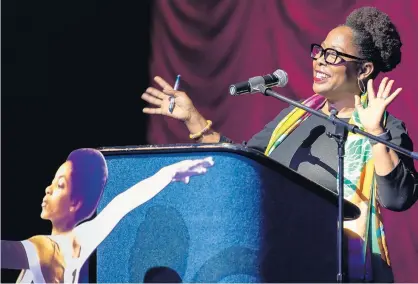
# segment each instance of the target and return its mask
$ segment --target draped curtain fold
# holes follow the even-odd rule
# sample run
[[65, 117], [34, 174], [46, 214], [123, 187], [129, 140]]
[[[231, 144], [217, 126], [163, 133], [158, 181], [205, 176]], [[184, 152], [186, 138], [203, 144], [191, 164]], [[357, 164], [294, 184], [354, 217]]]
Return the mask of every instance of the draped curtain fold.
[[[418, 106], [418, 86], [414, 80], [416, 78], [418, 39], [416, 30], [418, 26], [418, 1], [414, 0], [395, 1], [391, 0], [332, 0], [212, 0], [208, 1], [192, 0], [155, 0], [153, 11], [153, 28], [151, 36], [152, 54], [150, 65], [151, 82], [154, 76], [158, 75], [173, 83], [177, 73], [182, 75], [181, 89], [187, 92], [200, 112], [214, 123], [213, 127], [238, 143], [247, 139], [259, 131], [287, 105], [275, 99], [258, 94], [231, 97], [228, 92], [230, 84], [242, 81], [254, 76], [271, 73], [278, 68], [285, 70], [289, 76], [289, 84], [284, 88], [276, 89], [279, 93], [294, 99], [302, 99], [312, 95], [312, 62], [309, 56], [310, 43], [321, 43], [331, 29], [339, 24], [343, 24], [346, 17], [353, 9], [363, 6], [375, 6], [388, 14], [399, 30], [403, 44], [402, 51], [402, 63], [392, 72], [384, 74], [395, 80], [395, 87], [402, 87], [403, 91], [388, 109], [391, 113], [405, 122], [416, 149], [418, 144], [418, 126], [416, 114]], [[418, 207], [416, 203], [410, 210], [400, 213], [384, 210], [387, 235], [396, 281], [405, 282], [418, 282], [418, 274], [415, 269], [418, 265]], [[148, 134], [148, 142], [153, 144], [190, 143], [187, 130], [182, 122], [159, 116], [152, 116], [149, 121]], [[376, 88], [382, 77], [381, 74], [375, 84]]]

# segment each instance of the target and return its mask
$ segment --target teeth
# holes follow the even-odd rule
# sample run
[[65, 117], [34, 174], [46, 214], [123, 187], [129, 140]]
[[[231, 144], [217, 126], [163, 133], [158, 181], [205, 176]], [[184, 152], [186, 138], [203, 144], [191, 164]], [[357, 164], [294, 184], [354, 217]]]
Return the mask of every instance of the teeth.
[[316, 78], [320, 78], [320, 79], [324, 78], [328, 78], [329, 76], [325, 74], [320, 72], [316, 72]]

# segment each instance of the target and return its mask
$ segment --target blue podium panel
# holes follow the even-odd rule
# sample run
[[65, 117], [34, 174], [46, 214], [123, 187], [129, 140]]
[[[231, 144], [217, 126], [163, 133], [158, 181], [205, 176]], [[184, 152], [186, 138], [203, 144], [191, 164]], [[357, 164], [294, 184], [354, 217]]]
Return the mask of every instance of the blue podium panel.
[[109, 170], [109, 179], [98, 208], [98, 214], [116, 196], [138, 182], [151, 176], [163, 167], [187, 159], [214, 157], [215, 164], [205, 175], [192, 177], [189, 184], [176, 182], [169, 185], [151, 200], [129, 213], [115, 228], [97, 249], [97, 281], [114, 283], [139, 282], [290, 282], [335, 281], [337, 264], [336, 235], [337, 207], [332, 199], [315, 189], [306, 189], [306, 183], [302, 186], [293, 172], [279, 172], [248, 157], [231, 152], [197, 152], [180, 153], [140, 153], [105, 155]]

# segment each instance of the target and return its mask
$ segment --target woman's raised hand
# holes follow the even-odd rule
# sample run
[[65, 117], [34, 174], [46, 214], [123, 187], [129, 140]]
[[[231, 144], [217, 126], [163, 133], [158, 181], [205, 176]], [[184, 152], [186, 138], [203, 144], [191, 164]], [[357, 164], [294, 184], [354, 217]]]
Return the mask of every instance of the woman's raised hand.
[[[163, 78], [157, 76], [154, 78], [155, 82], [163, 89], [161, 91], [155, 88], [150, 87], [142, 94], [141, 98], [147, 102], [153, 105], [155, 107], [147, 107], [143, 109], [143, 112], [149, 114], [156, 114], [168, 116], [177, 119], [181, 120], [186, 122], [190, 120], [193, 114], [198, 113], [191, 100], [185, 92], [174, 90], [172, 86], [167, 83]], [[170, 97], [174, 97], [174, 105], [172, 113], [169, 111], [170, 101]]]
[[355, 96], [355, 103], [357, 111], [358, 111], [360, 120], [366, 131], [374, 135], [378, 135], [384, 132], [382, 124], [382, 118], [385, 111], [390, 104], [399, 94], [402, 90], [402, 88], [398, 88], [394, 91], [391, 91], [395, 80], [390, 80], [386, 76], [381, 82], [376, 94], [373, 84], [373, 80], [371, 78], [367, 84], [368, 104], [367, 109], [363, 107], [359, 96]]
[[[195, 107], [193, 103], [186, 93], [181, 91], [175, 90], [165, 80], [158, 76], [153, 79], [162, 89], [161, 91], [155, 88], [150, 87], [142, 94], [141, 98], [155, 107], [147, 107], [143, 109], [143, 112], [149, 114], [156, 114], [163, 115], [183, 121], [191, 134], [198, 135], [194, 140], [203, 143], [216, 143], [220, 141], [220, 134], [212, 130], [210, 127], [209, 121], [204, 118]], [[206, 133], [202, 133], [204, 129]]]

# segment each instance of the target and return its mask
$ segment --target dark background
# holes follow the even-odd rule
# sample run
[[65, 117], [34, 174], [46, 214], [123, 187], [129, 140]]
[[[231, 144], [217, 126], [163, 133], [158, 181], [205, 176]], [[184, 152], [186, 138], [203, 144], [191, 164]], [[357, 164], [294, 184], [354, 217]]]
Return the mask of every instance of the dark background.
[[[50, 223], [41, 219], [35, 212], [41, 212], [40, 205], [46, 188], [52, 180], [58, 168], [72, 150], [83, 147], [92, 147], [146, 144], [146, 117], [142, 113], [143, 101], [139, 98], [148, 84], [148, 59], [150, 52], [150, 15], [151, 1], [98, 1], [2, 1], [2, 90], [1, 115], [2, 126], [1, 221], [1, 239], [21, 240], [36, 234], [49, 234], [51, 229]], [[2, 282], [15, 282], [18, 275], [16, 271], [1, 270]]]

